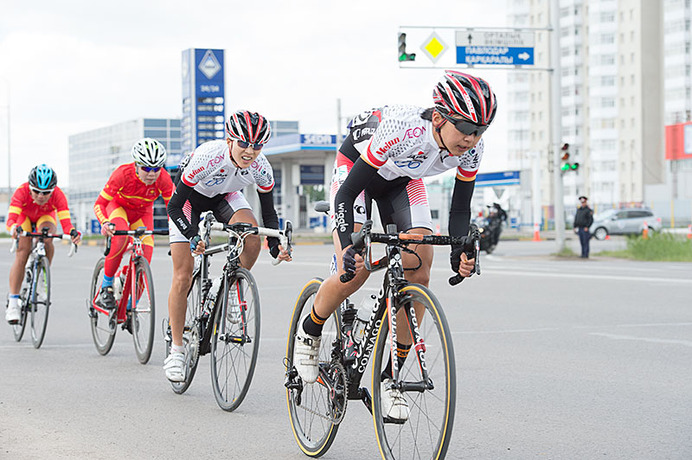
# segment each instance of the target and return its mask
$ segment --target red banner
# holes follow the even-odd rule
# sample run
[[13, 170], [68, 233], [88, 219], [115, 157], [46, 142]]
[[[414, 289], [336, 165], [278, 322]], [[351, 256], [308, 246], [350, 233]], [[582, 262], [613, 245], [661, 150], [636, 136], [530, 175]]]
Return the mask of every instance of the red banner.
[[678, 124], [665, 126], [665, 156], [666, 160], [673, 160], [692, 159], [692, 122]]

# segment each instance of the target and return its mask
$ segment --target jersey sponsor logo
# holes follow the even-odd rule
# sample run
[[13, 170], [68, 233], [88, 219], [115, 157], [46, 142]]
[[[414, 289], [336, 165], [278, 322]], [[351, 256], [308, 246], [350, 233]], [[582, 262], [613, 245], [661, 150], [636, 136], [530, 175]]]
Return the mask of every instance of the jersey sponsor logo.
[[424, 134], [426, 130], [425, 127], [413, 127], [415, 128], [410, 128], [406, 130], [404, 135], [404, 139], [415, 138], [417, 138]]
[[335, 214], [335, 224], [339, 229], [340, 232], [346, 232], [345, 211], [345, 204], [341, 201], [337, 206], [337, 211]]
[[214, 166], [219, 164], [224, 159], [225, 155], [225, 154], [221, 154], [209, 160], [207, 164], [207, 168], [210, 168]]
[[198, 168], [189, 173], [187, 177], [190, 181], [191, 180], [195, 177], [194, 176], [203, 171], [204, 171], [205, 168], [203, 167], [199, 167], [201, 168]]
[[398, 137], [386, 142], [383, 147], [379, 148], [376, 152], [379, 156], [380, 155], [384, 156], [389, 149], [401, 141]]
[[248, 175], [250, 172], [246, 169], [242, 169], [244, 170], [240, 170], [240, 174], [243, 176]]
[[375, 127], [365, 127], [361, 128], [354, 128], [351, 132], [351, 133], [353, 140], [357, 142], [360, 139], [364, 137], [370, 137], [375, 133], [376, 129]]
[[208, 181], [204, 183], [205, 186], [210, 187], [220, 184], [224, 182], [228, 176], [227, 174], [217, 174], [213, 176]]

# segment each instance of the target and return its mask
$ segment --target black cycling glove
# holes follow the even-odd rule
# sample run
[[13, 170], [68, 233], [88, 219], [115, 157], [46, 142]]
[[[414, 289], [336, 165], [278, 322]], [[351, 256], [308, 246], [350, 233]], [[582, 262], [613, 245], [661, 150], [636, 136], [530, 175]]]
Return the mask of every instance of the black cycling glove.
[[356, 264], [355, 256], [357, 252], [353, 247], [354, 246], [349, 246], [344, 252], [342, 258], [343, 268], [345, 273], [351, 274], [355, 274]]
[[277, 258], [280, 253], [280, 248], [279, 250], [280, 243], [279, 239], [275, 237], [267, 237], [267, 242], [269, 249], [270, 255], [275, 259]]
[[451, 268], [454, 273], [458, 273], [460, 265], [460, 257], [463, 252], [467, 252], [467, 255], [474, 249], [473, 244], [473, 240], [469, 237], [463, 237], [464, 241], [462, 244], [453, 246], [453, 247], [450, 253], [450, 262]]

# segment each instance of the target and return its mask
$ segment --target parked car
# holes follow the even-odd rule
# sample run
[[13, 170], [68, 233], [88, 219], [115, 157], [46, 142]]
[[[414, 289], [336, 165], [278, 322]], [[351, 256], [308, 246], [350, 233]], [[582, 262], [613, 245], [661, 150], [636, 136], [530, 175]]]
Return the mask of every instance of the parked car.
[[644, 208], [627, 208], [625, 209], [610, 209], [595, 215], [593, 224], [590, 228], [590, 232], [599, 240], [605, 239], [607, 235], [618, 235], [641, 234], [646, 223], [649, 231], [660, 231], [662, 226], [659, 218], [655, 216], [651, 210]]

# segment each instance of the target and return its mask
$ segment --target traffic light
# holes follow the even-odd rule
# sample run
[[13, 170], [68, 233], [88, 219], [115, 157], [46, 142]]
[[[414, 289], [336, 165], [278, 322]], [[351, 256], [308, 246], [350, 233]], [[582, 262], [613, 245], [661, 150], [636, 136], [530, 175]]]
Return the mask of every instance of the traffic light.
[[410, 61], [414, 61], [417, 54], [413, 53], [408, 54], [406, 51], [406, 33], [399, 33], [398, 45], [399, 55], [399, 62]]
[[564, 143], [561, 148], [561, 161], [562, 163], [560, 168], [563, 173], [571, 170], [574, 171], [578, 170], [579, 166], [579, 162], [570, 163], [570, 154], [569, 149], [570, 147], [568, 143]]
[[569, 150], [569, 144], [565, 142], [561, 148], [561, 160], [562, 162], [561, 167], [561, 171], [565, 172], [572, 168], [569, 162], [570, 155]]

